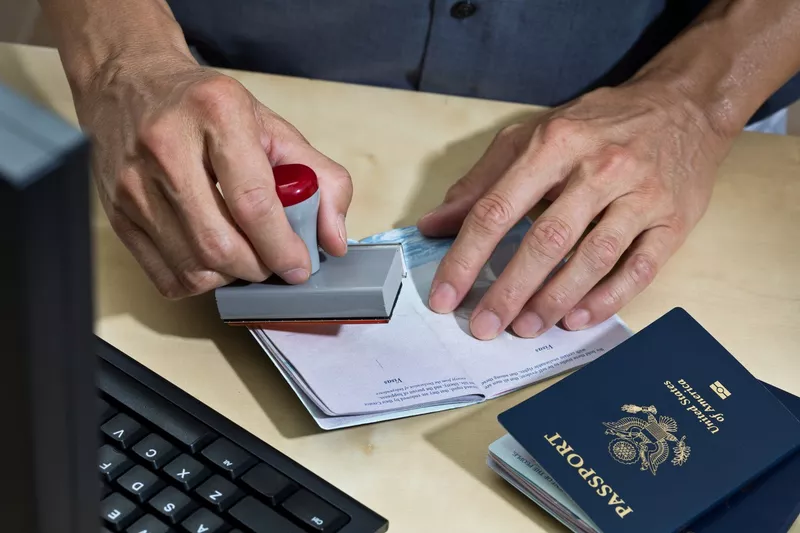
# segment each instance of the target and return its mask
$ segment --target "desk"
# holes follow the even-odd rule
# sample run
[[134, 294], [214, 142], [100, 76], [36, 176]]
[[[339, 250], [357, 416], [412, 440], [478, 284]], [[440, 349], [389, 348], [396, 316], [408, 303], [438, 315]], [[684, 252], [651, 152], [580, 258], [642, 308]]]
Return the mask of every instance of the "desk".
[[[565, 531], [559, 524], [488, 470], [485, 464], [487, 446], [502, 433], [495, 416], [550, 384], [552, 380], [485, 404], [432, 415], [333, 432], [320, 431], [266, 357], [244, 331], [221, 324], [210, 295], [173, 303], [161, 299], [112, 231], [101, 209], [95, 202], [96, 320], [98, 334], [207, 404], [390, 519], [390, 531], [422, 533], [434, 531], [532, 533]], [[800, 395], [800, 138], [743, 134], [721, 169], [718, 184], [707, 215], [651, 286], [620, 314], [637, 331], [676, 305], [686, 308], [758, 377]], [[358, 238], [396, 226], [410, 224], [440, 200], [448, 186], [477, 160], [497, 129], [532, 111], [527, 106], [245, 73], [232, 73], [262, 101], [295, 125], [324, 153], [346, 166], [354, 176], [355, 196], [348, 220], [349, 237]], [[55, 50], [0, 44], [0, 79], [76, 123], [72, 100]], [[791, 532], [800, 533], [800, 521]]]

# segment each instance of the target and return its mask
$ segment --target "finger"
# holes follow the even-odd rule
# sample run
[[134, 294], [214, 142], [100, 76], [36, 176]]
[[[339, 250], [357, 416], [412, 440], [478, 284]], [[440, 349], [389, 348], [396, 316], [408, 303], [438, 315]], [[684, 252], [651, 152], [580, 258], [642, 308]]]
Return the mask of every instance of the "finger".
[[598, 283], [609, 273], [632, 242], [649, 224], [646, 214], [632, 206], [630, 202], [621, 199], [611, 203], [598, 223], [580, 243], [568, 262], [529, 299], [513, 322], [514, 333], [522, 337], [534, 337], [546, 331], [560, 320]]
[[422, 217], [417, 224], [419, 231], [429, 237], [443, 237], [457, 234], [474, 203], [503, 175], [518, 156], [520, 143], [515, 140], [522, 134], [523, 125], [514, 125], [503, 129], [497, 134], [487, 149], [473, 167], [449, 189], [442, 204]]
[[[580, 161], [572, 172], [560, 197], [538, 218], [529, 232], [523, 239], [519, 250], [473, 312], [470, 328], [474, 336], [481, 339], [490, 339], [506, 328], [545, 279], [570, 251], [595, 217], [612, 202], [626, 192], [626, 184], [640, 173], [633, 160], [619, 147], [610, 146], [601, 148], [577, 135], [574, 140], [561, 140], [553, 149], [541, 151], [552, 159], [560, 155], [559, 160]], [[546, 315], [556, 313], [558, 306], [563, 306], [575, 288], [575, 281], [560, 285], [549, 284], [551, 291], [543, 294], [554, 299], [545, 305]], [[551, 180], [541, 180], [537, 185], [546, 187], [537, 191], [536, 202], [557, 183], [564, 181], [557, 175]], [[510, 185], [507, 194], [524, 194], [524, 190], [533, 179]], [[528, 326], [535, 326], [535, 317], [529, 317]], [[565, 122], [563, 129], [570, 124]]]
[[118, 215], [111, 218], [112, 227], [123, 243], [131, 252], [137, 262], [153, 284], [162, 295], [171, 299], [176, 299], [186, 295], [186, 290], [163, 259], [158, 249], [146, 233], [125, 215]]
[[210, 120], [205, 123], [207, 148], [210, 162], [222, 190], [223, 196], [233, 218], [249, 239], [262, 261], [270, 271], [276, 273], [289, 283], [302, 283], [308, 279], [311, 267], [309, 252], [301, 238], [292, 230], [276, 191], [272, 169], [261, 142], [262, 133], [252, 110], [234, 106], [220, 104], [208, 115]]
[[442, 260], [433, 279], [429, 304], [435, 312], [448, 313], [453, 311], [470, 289], [480, 270], [487, 261], [500, 240], [515, 223], [519, 221], [553, 184], [561, 179], [568, 171], [567, 162], [553, 150], [543, 150], [532, 159], [520, 158], [509, 169], [499, 182], [485, 193], [470, 210], [459, 233], [450, 249]]
[[158, 182], [161, 191], [177, 215], [194, 255], [199, 263], [211, 270], [236, 278], [258, 283], [271, 275], [245, 236], [240, 232], [204, 163], [205, 156], [201, 143], [186, 143], [183, 137], [173, 133], [169, 135], [158, 135], [158, 142], [151, 143], [150, 150], [155, 156], [149, 163], [146, 172], [165, 177]]
[[201, 264], [195, 255], [178, 217], [158, 188], [146, 185], [154, 182], [138, 180], [139, 188], [135, 190], [125, 190], [126, 194], [121, 199], [122, 210], [132, 222], [146, 234], [157, 250], [156, 254], [159, 255], [181, 285], [182, 290], [176, 289], [177, 297], [189, 296], [203, 293], [231, 282], [235, 278], [223, 275]]
[[674, 230], [664, 225], [647, 230], [639, 236], [625, 255], [624, 259], [611, 275], [593, 288], [564, 319], [564, 326], [571, 330], [583, 329], [602, 322], [616, 313], [652, 283], [656, 275], [683, 241]]
[[493, 338], [508, 326], [552, 270], [559, 264], [575, 245], [592, 220], [606, 205], [606, 198], [596, 195], [591, 189], [581, 186], [574, 180], [561, 197], [542, 214], [523, 238], [519, 248], [498, 278], [488, 290], [473, 312], [470, 323], [471, 332], [477, 338], [485, 340]]
[[353, 190], [351, 177], [345, 168], [322, 154], [315, 149], [303, 139], [299, 138], [295, 141], [289, 142], [281, 152], [281, 157], [272, 163], [276, 165], [292, 164], [296, 163], [305, 165], [313, 169], [318, 178], [320, 193], [320, 201], [318, 217], [318, 238], [320, 246], [327, 252], [335, 256], [342, 256], [347, 252], [347, 246], [346, 215], [352, 200]]

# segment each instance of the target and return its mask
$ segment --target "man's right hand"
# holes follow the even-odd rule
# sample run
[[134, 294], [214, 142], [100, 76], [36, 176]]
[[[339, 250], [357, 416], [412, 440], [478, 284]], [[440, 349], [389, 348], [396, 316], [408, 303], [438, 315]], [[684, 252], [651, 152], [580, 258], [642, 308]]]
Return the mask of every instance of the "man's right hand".
[[291, 284], [307, 280], [311, 261], [303, 241], [292, 231], [275, 190], [272, 166], [301, 162], [316, 171], [320, 182], [319, 241], [325, 252], [340, 256], [346, 252], [345, 216], [352, 197], [351, 179], [346, 170], [314, 149], [295, 128], [255, 99], [239, 82], [179, 55], [136, 59], [120, 57], [111, 59], [76, 98], [76, 107], [82, 127], [91, 135], [94, 147], [92, 168], [101, 201], [113, 228], [164, 296], [178, 298], [206, 292], [237, 279], [259, 282], [275, 273]]

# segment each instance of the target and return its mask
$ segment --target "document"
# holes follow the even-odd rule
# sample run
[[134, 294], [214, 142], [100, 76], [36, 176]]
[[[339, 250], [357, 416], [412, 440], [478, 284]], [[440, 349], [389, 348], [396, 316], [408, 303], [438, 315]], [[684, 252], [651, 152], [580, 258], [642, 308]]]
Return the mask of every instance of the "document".
[[616, 316], [590, 329], [574, 332], [555, 327], [536, 339], [522, 339], [506, 331], [492, 341], [478, 341], [469, 332], [468, 322], [471, 311], [514, 254], [532, 222], [526, 218], [511, 230], [498, 246], [460, 307], [448, 315], [433, 313], [427, 306], [430, 284], [441, 259], [452, 244], [452, 239], [429, 239], [422, 236], [414, 226], [393, 230], [362, 240], [363, 244], [400, 243], [403, 249], [405, 276], [392, 319], [388, 324], [354, 325], [276, 325], [267, 329], [251, 329], [252, 333], [322, 429], [332, 429], [455, 408], [491, 399], [585, 364], [597, 358], [630, 336], [628, 327]]

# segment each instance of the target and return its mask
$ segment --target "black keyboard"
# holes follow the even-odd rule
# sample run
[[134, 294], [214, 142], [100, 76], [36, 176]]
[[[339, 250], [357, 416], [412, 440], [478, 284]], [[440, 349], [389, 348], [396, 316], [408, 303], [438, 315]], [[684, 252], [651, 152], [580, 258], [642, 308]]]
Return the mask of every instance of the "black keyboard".
[[98, 471], [100, 480], [102, 532], [147, 533], [375, 533], [388, 531], [388, 521], [360, 503], [103, 341], [98, 339], [99, 429], [102, 441], [98, 453]]

